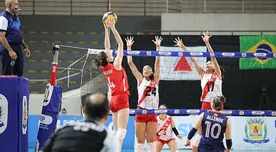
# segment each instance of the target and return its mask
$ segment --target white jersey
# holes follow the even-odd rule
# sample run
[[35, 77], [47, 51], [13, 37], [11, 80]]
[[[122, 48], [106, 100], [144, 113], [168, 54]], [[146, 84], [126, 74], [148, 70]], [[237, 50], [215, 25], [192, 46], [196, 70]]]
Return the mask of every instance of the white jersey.
[[[171, 125], [169, 125], [166, 130], [165, 133], [165, 135], [162, 135], [158, 138], [165, 141], [171, 140], [169, 139], [175, 138]], [[170, 116], [167, 115], [167, 118], [165, 120], [161, 120], [158, 116], [158, 122], [157, 131], [159, 131], [164, 125], [170, 117]]]
[[138, 90], [138, 106], [142, 108], [149, 109], [158, 109], [159, 103], [159, 96], [158, 85], [155, 80], [153, 80], [147, 81], [146, 78], [143, 78], [141, 83], [139, 84], [137, 88]]
[[218, 77], [216, 73], [211, 73], [213, 74], [204, 74], [202, 79], [201, 81], [202, 93], [201, 97], [201, 101], [207, 102], [211, 102], [215, 96], [223, 95], [222, 94], [222, 80]]

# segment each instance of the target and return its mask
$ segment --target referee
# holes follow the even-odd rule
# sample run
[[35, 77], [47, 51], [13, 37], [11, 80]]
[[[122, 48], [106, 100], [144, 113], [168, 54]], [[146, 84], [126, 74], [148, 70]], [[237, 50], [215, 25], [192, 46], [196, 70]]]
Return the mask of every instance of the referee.
[[108, 117], [109, 111], [108, 102], [103, 94], [95, 94], [88, 97], [86, 101], [84, 107], [84, 112], [86, 116], [85, 120], [83, 121], [68, 123], [62, 128], [57, 131], [46, 143], [40, 152], [111, 152], [115, 152], [115, 138], [113, 138], [112, 134], [108, 132], [104, 124]]
[[0, 52], [2, 55], [2, 75], [13, 75], [22, 76], [23, 74], [24, 61], [23, 54], [21, 46], [25, 49], [27, 58], [31, 55], [28, 47], [25, 43], [23, 39], [20, 31], [21, 27], [21, 23], [19, 18], [17, 14], [20, 9], [19, 10], [19, 5], [18, 0], [5, 0], [5, 4], [6, 8], [0, 15], [0, 41], [2, 45], [0, 47]]

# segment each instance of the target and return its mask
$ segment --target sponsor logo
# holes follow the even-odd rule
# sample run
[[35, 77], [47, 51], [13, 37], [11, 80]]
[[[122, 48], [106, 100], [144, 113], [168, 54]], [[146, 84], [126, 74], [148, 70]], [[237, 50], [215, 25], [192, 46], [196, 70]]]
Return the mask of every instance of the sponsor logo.
[[222, 53], [222, 56], [229, 57], [234, 57], [235, 55], [235, 53]]
[[147, 114], [147, 110], [142, 110], [142, 114]]
[[193, 56], [203, 56], [203, 53], [201, 52], [190, 52], [190, 55]]
[[215, 57], [215, 54], [214, 53], [210, 53], [210, 57]]
[[47, 115], [41, 114], [40, 119], [40, 123], [45, 125], [49, 125], [53, 122], [53, 118], [52, 117]]
[[263, 111], [252, 111], [252, 115], [264, 115], [265, 112]]
[[274, 110], [271, 114], [272, 116], [276, 116], [276, 112]]
[[247, 57], [247, 54], [246, 53], [242, 53], [241, 56], [243, 57]]
[[50, 102], [53, 90], [53, 86], [52, 86], [49, 84], [47, 84], [45, 89], [45, 93], [44, 98], [43, 106], [47, 106]]
[[181, 57], [183, 56], [183, 53], [182, 52], [178, 52], [178, 56]]
[[244, 115], [244, 111], [240, 111], [239, 114], [240, 115]]
[[170, 56], [171, 54], [171, 52], [157, 52], [161, 55], [166, 56]]
[[174, 112], [174, 114], [179, 114], [179, 110], [177, 109], [175, 109]]
[[187, 113], [190, 114], [197, 114], [201, 111], [199, 110], [187, 110]]
[[151, 56], [151, 52], [149, 51], [146, 52], [147, 56]]
[[6, 130], [8, 123], [8, 103], [7, 99], [4, 95], [0, 94], [0, 134], [1, 134]]
[[23, 96], [22, 107], [22, 133], [25, 135], [27, 131], [28, 116], [28, 112], [27, 97], [25, 96]]
[[254, 56], [257, 57], [266, 57], [266, 53], [254, 53]]
[[157, 114], [166, 114], [167, 112], [167, 110], [155, 110], [154, 113]]
[[139, 55], [140, 53], [140, 51], [127, 51], [127, 54], [134, 55]]
[[226, 115], [231, 115], [232, 113], [232, 111], [230, 110], [223, 110], [222, 113]]
[[251, 118], [253, 119], [248, 119], [246, 122], [244, 129], [245, 134], [245, 138], [243, 140], [248, 143], [253, 144], [259, 144], [266, 143], [270, 141], [268, 137], [267, 136], [268, 132], [267, 131], [267, 126], [264, 119], [258, 118]]

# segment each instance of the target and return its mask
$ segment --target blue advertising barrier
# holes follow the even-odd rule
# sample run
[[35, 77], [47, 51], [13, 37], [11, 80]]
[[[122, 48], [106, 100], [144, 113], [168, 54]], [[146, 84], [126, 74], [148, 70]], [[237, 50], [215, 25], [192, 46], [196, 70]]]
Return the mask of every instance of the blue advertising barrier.
[[61, 107], [62, 89], [62, 87], [60, 86], [55, 86], [47, 85], [46, 87], [45, 94], [45, 98], [43, 104], [42, 113], [40, 117], [40, 123], [38, 132], [37, 136], [36, 147], [35, 151], [37, 151], [37, 152], [43, 147], [45, 143], [56, 129], [56, 124]]
[[[38, 115], [30, 115], [29, 118], [29, 144], [28, 142], [29, 149], [35, 149], [36, 144], [37, 134], [39, 128], [39, 124], [40, 116]], [[133, 149], [134, 145], [135, 132], [134, 121], [134, 116], [130, 116], [129, 118], [129, 122], [127, 128], [127, 132], [123, 145], [123, 149]], [[84, 118], [81, 116], [68, 116], [62, 115], [58, 117], [57, 124], [57, 128], [61, 127], [66, 123], [70, 121], [76, 121], [81, 120]], [[107, 121], [105, 125], [110, 129], [114, 128], [113, 127], [112, 118], [113, 117], [109, 116]]]
[[23, 77], [9, 76], [2, 76], [0, 79], [0, 145], [1, 143], [0, 152], [28, 152], [28, 124], [29, 90], [29, 83], [27, 79]]

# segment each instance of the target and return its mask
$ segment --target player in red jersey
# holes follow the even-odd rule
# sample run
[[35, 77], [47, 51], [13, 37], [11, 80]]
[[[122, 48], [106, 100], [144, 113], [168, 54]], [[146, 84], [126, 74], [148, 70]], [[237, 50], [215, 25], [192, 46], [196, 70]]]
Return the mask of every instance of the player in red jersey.
[[[94, 63], [99, 67], [101, 66], [104, 75], [108, 84], [109, 90], [111, 90], [110, 108], [112, 112], [113, 124], [116, 135], [117, 143], [116, 151], [120, 152], [122, 148], [122, 144], [126, 134], [126, 128], [128, 123], [129, 115], [129, 98], [128, 81], [126, 73], [122, 66], [123, 54], [123, 42], [118, 32], [115, 27], [114, 21], [111, 19], [109, 19], [107, 25], [104, 24], [105, 30], [105, 51], [100, 52], [94, 59]], [[110, 28], [115, 38], [118, 45], [117, 55], [114, 60], [113, 64], [109, 63], [113, 61], [110, 49], [110, 40], [109, 35], [108, 28]]]
[[[137, 81], [138, 100], [137, 109], [148, 109], [146, 110], [158, 109], [159, 103], [159, 95], [158, 86], [160, 78], [160, 58], [161, 57], [157, 56], [155, 62], [155, 73], [149, 65], [145, 65], [143, 68], [143, 73], [140, 73], [135, 65], [132, 60], [132, 56], [128, 56], [128, 64], [131, 70]], [[135, 149], [135, 151], [139, 152], [143, 152], [144, 148], [145, 139], [146, 139], [149, 152], [155, 152], [154, 142], [156, 138], [157, 126], [157, 114], [146, 114], [148, 115], [140, 114], [136, 114], [135, 119], [136, 134], [137, 142]], [[160, 46], [163, 38], [156, 36], [154, 42], [156, 46], [156, 51], [160, 51]], [[126, 39], [127, 45], [127, 50], [131, 52], [131, 47], [134, 42], [132, 37]]]
[[[212, 110], [210, 102], [212, 101], [215, 96], [221, 96], [222, 94], [222, 81], [224, 70], [222, 67], [220, 67], [215, 57], [211, 57], [211, 61], [206, 62], [206, 67], [205, 71], [197, 62], [193, 57], [191, 57], [191, 61], [192, 61], [201, 79], [202, 94], [201, 97], [202, 105], [201, 109], [206, 110]], [[209, 42], [209, 39], [211, 36], [209, 32], [204, 32], [204, 36], [202, 36], [202, 38], [206, 45], [209, 52], [212, 53], [214, 52]], [[198, 130], [198, 134], [197, 135], [193, 141], [193, 147], [192, 151], [195, 152], [197, 151], [197, 148], [200, 140], [201, 130]], [[187, 47], [183, 44], [182, 40], [179, 37], [175, 39], [175, 41], [176, 45], [181, 48], [185, 51], [187, 52], [189, 51]]]

